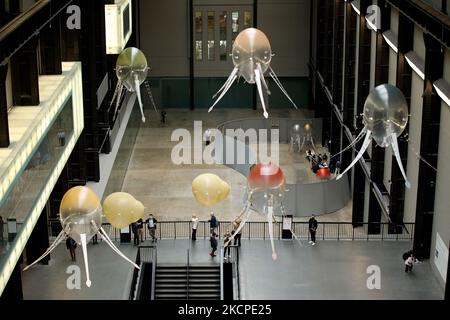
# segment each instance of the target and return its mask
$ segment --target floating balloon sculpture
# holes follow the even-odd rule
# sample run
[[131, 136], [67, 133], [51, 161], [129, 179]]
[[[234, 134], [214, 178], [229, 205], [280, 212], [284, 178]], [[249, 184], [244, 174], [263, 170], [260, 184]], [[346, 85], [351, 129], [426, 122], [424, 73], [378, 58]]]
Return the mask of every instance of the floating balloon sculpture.
[[372, 90], [367, 99], [364, 106], [363, 123], [365, 127], [351, 145], [347, 149], [352, 147], [358, 143], [365, 135], [365, 140], [359, 153], [347, 169], [337, 177], [338, 180], [360, 160], [368, 148], [373, 138], [378, 145], [383, 148], [392, 147], [394, 153], [405, 181], [406, 188], [410, 188], [410, 183], [406, 175], [401, 159], [397, 139], [403, 132], [407, 125], [409, 116], [407, 102], [402, 92], [395, 86], [388, 84], [383, 84]]
[[144, 113], [140, 87], [144, 82], [147, 89], [148, 94], [155, 110], [156, 113], [157, 111], [156, 107], [150, 87], [146, 80], [149, 68], [146, 58], [142, 51], [133, 47], [125, 49], [118, 57], [116, 64], [116, 73], [118, 80], [117, 86], [111, 103], [112, 105], [116, 100], [116, 105], [114, 115], [114, 119], [116, 118], [124, 87], [130, 92], [135, 92], [139, 103], [142, 119], [145, 124], [146, 119]]
[[269, 234], [271, 239], [272, 253], [272, 259], [277, 260], [277, 254], [275, 250], [273, 235], [274, 233], [273, 223], [275, 219], [274, 216], [274, 210], [280, 209], [282, 213], [284, 212], [283, 203], [286, 182], [284, 174], [280, 168], [273, 164], [257, 164], [251, 167], [247, 180], [247, 199], [245, 205], [237, 219], [240, 223], [238, 228], [231, 238], [232, 240], [236, 234], [238, 234], [250, 217], [252, 209], [267, 217], [269, 228]]
[[220, 90], [213, 96], [213, 99], [220, 94], [213, 106], [209, 110], [210, 113], [220, 100], [221, 100], [231, 87], [238, 77], [243, 77], [247, 83], [252, 84], [256, 83], [264, 112], [264, 117], [268, 118], [269, 115], [266, 109], [263, 92], [263, 85], [266, 93], [270, 95], [270, 91], [263, 74], [269, 69], [269, 74], [296, 109], [298, 109], [296, 105], [290, 97], [273, 70], [270, 65], [272, 57], [271, 45], [266, 35], [258, 29], [253, 28], [249, 28], [242, 31], [237, 37], [233, 45], [232, 52], [232, 60], [235, 67], [227, 80]]
[[307, 123], [303, 126], [303, 130], [300, 124], [296, 124], [292, 127], [291, 132], [291, 147], [293, 150], [296, 145], [299, 153], [303, 150], [305, 146], [309, 146], [314, 150], [316, 150], [313, 135], [313, 128], [312, 124], [308, 123]]
[[197, 202], [206, 207], [211, 207], [225, 200], [229, 196], [230, 190], [230, 186], [216, 175], [207, 173], [209, 174], [203, 174], [197, 177], [192, 183], [192, 191], [195, 198]]
[[87, 280], [86, 285], [90, 288], [91, 282], [89, 272], [88, 258], [87, 253], [87, 244], [95, 234], [99, 233], [108, 245], [120, 256], [138, 269], [141, 269], [137, 265], [130, 260], [115, 246], [102, 227], [102, 207], [99, 199], [95, 192], [86, 187], [81, 186], [73, 188], [66, 192], [61, 202], [60, 209], [60, 220], [62, 227], [61, 232], [53, 243], [41, 257], [24, 269], [26, 271], [44, 258], [54, 250], [66, 237], [70, 237], [82, 246]]
[[116, 228], [121, 229], [126, 227], [144, 217], [144, 207], [142, 203], [138, 201], [132, 196], [128, 193], [118, 192], [110, 195], [104, 200], [103, 207], [103, 211], [105, 216], [111, 225]]

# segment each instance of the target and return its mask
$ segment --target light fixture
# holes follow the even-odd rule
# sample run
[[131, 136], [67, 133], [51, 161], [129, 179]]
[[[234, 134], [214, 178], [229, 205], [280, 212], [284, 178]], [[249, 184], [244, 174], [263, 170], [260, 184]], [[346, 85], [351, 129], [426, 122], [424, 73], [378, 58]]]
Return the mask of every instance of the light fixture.
[[417, 73], [422, 80], [425, 80], [425, 64], [422, 58], [421, 58], [413, 51], [409, 51], [405, 56], [406, 59], [411, 68]]
[[441, 78], [442, 79], [437, 80], [433, 85], [440, 98], [449, 106], [450, 106], [450, 85], [446, 80]]
[[396, 53], [398, 53], [398, 38], [396, 34], [390, 30], [383, 32], [383, 36], [385, 40], [392, 50]]
[[115, 4], [111, 4], [105, 5], [105, 19], [106, 41], [106, 54], [118, 54], [122, 52], [130, 38], [132, 33], [132, 4], [131, 0], [115, 0]]
[[355, 0], [351, 2], [351, 4], [356, 13], [359, 15], [361, 14], [360, 7], [360, 0]]

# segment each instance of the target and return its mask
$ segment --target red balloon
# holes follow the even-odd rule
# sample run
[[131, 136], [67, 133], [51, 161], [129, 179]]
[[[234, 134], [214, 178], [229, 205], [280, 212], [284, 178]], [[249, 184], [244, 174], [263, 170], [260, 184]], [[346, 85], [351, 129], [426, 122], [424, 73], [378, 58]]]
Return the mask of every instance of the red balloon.
[[258, 164], [253, 166], [250, 171], [248, 178], [248, 184], [251, 189], [264, 188], [269, 188], [267, 189], [275, 188], [279, 187], [285, 184], [285, 178], [284, 174], [281, 169], [277, 165], [271, 164]]
[[316, 175], [318, 178], [323, 179], [329, 179], [331, 176], [331, 172], [329, 168], [321, 168], [317, 171]]

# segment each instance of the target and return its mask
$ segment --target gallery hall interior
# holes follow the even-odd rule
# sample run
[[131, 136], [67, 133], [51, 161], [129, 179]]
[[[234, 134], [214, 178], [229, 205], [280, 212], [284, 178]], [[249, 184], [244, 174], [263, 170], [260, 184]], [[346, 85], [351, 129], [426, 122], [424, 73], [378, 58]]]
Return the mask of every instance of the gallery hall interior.
[[450, 219], [450, 120], [450, 0], [15, 0], [0, 0], [0, 302], [74, 300], [118, 301], [189, 300], [229, 301], [364, 300], [444, 301], [450, 298], [449, 271]]

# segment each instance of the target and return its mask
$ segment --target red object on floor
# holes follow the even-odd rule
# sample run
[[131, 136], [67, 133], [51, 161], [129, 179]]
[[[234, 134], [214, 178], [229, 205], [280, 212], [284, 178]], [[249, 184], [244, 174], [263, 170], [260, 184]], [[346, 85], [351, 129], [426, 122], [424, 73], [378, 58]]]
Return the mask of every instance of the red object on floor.
[[320, 179], [327, 180], [331, 178], [331, 172], [329, 168], [321, 168], [317, 171], [316, 176]]

